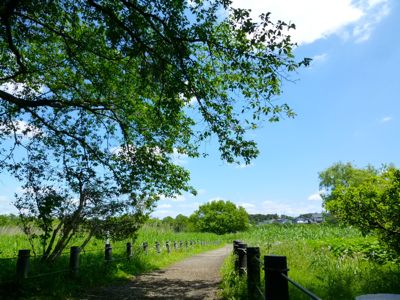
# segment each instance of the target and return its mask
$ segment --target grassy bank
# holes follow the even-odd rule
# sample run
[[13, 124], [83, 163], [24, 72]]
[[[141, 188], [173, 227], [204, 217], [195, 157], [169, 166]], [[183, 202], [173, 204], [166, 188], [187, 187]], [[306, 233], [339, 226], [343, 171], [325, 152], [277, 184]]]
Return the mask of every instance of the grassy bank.
[[[389, 256], [379, 244], [374, 236], [363, 237], [357, 230], [350, 228], [343, 228], [334, 226], [306, 225], [285, 226], [279, 225], [266, 225], [235, 236], [235, 238], [242, 240], [250, 246], [260, 246], [261, 255], [275, 254], [287, 256], [290, 277], [323, 299], [353, 299], [358, 295], [372, 293], [400, 293], [400, 269], [399, 262], [391, 256]], [[233, 271], [232, 257], [226, 263], [223, 271], [224, 281], [224, 298], [229, 299], [245, 299], [245, 286]], [[295, 288], [290, 287], [291, 299], [309, 299]]]
[[[220, 239], [218, 235], [203, 233], [175, 233], [170, 230], [161, 227], [157, 228], [144, 226], [138, 233], [137, 239], [133, 242], [133, 257], [129, 262], [126, 258], [126, 243], [130, 240], [115, 242], [111, 241], [114, 262], [104, 263], [104, 241], [93, 239], [80, 256], [80, 268], [78, 278], [71, 278], [68, 271], [69, 257], [69, 247], [54, 264], [48, 265], [40, 264], [40, 257], [31, 257], [31, 263], [29, 277], [24, 283], [24, 287], [17, 292], [15, 277], [16, 259], [14, 259], [19, 249], [29, 249], [29, 243], [24, 235], [18, 234], [0, 234], [0, 283], [2, 298], [14, 299], [20, 297], [31, 299], [64, 299], [78, 295], [91, 288], [104, 285], [122, 283], [143, 272], [162, 268], [191, 255], [221, 246], [216, 244]], [[174, 248], [171, 242], [171, 253], [167, 253], [165, 245], [166, 241], [178, 241], [178, 250]], [[142, 242], [148, 242], [148, 254], [143, 252]], [[155, 242], [161, 243], [161, 253], [156, 253]], [[79, 245], [81, 241], [78, 237], [70, 245]], [[194, 241], [193, 245], [186, 247], [185, 241]], [[183, 241], [183, 247], [179, 248], [179, 241]], [[201, 245], [200, 241], [206, 242], [206, 245]], [[60, 273], [51, 274], [56, 271]]]

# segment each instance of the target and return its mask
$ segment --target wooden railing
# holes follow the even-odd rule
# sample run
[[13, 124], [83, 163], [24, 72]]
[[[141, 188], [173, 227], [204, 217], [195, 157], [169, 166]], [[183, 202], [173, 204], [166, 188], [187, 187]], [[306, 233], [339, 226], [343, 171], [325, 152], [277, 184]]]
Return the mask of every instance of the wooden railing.
[[[289, 300], [289, 288], [288, 283], [290, 283], [304, 293], [311, 299], [317, 300], [321, 300], [320, 298], [290, 278], [288, 274], [287, 260], [285, 256], [269, 255], [264, 256], [263, 260], [260, 259], [260, 251], [259, 247], [249, 247], [244, 243], [240, 241], [233, 241], [233, 251], [235, 255], [235, 271], [241, 276], [247, 276], [247, 292], [249, 300], [261, 299], [272, 300]], [[264, 288], [262, 288], [261, 281], [261, 269], [264, 269]]]
[[[69, 273], [73, 277], [79, 276], [80, 264], [80, 257], [82, 256], [82, 252], [87, 253], [98, 252], [102, 249], [83, 251], [78, 246], [71, 246], [69, 253], [64, 251], [63, 255], [69, 255], [69, 265], [64, 268], [44, 273], [39, 273], [31, 274], [30, 271], [31, 258], [38, 260], [40, 257], [31, 256], [30, 250], [26, 249], [18, 250], [18, 257], [0, 258], [0, 267], [3, 260], [16, 260], [16, 271], [15, 275], [10, 274], [9, 278], [5, 279], [4, 278], [0, 279], [0, 285], [12, 283], [16, 283], [17, 287], [21, 287], [26, 280], [62, 273]], [[113, 256], [113, 248], [111, 244], [107, 243], [104, 248], [104, 263], [109, 264], [116, 261], [126, 260], [128, 261], [134, 258], [134, 256], [140, 254], [148, 255], [151, 251], [156, 254], [166, 253], [168, 254], [174, 251], [188, 250], [190, 248], [209, 245], [215, 245], [220, 244], [220, 241], [191, 241], [168, 241], [164, 243], [156, 242], [152, 248], [147, 241], [133, 248], [132, 243], [127, 243], [125, 247], [115, 248], [118, 250], [125, 250], [123, 254], [116, 257]]]

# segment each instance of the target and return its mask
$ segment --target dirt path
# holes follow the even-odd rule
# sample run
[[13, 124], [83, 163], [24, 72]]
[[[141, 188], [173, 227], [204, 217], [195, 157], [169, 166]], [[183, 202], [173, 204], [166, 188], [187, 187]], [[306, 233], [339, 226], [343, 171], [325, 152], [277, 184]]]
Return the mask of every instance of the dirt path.
[[137, 277], [130, 283], [124, 286], [108, 287], [100, 291], [94, 295], [89, 295], [84, 299], [217, 299], [217, 292], [220, 281], [220, 269], [224, 260], [230, 252], [232, 247], [228, 245], [222, 248], [196, 255], [175, 264], [165, 269], [144, 274]]

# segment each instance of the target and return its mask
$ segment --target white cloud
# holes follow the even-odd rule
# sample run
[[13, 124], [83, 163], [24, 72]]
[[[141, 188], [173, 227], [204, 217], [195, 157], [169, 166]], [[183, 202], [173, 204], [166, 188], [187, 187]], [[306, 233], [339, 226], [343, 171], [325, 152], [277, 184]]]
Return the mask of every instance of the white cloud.
[[11, 135], [15, 134], [21, 136], [25, 138], [32, 138], [32, 137], [41, 133], [40, 129], [30, 124], [23, 120], [18, 120], [14, 121], [10, 124], [0, 124], [0, 131], [5, 131]]
[[309, 196], [308, 199], [308, 200], [313, 201], [322, 201], [322, 199], [320, 195], [320, 192], [316, 192], [318, 193], [315, 193]]
[[323, 54], [316, 55], [312, 57], [312, 64], [321, 63], [327, 60], [328, 56], [328, 54], [326, 53], [321, 53]]
[[27, 123], [26, 121], [20, 120], [18, 121], [16, 121], [16, 126], [17, 130], [16, 133], [20, 135], [22, 135], [26, 137], [32, 137], [40, 133], [41, 132], [40, 129], [32, 125]]
[[188, 160], [188, 155], [186, 154], [179, 153], [177, 149], [175, 147], [173, 150], [173, 154], [171, 156], [172, 160], [174, 164], [182, 166], [182, 165], [187, 164]]
[[188, 208], [194, 210], [195, 210], [199, 207], [200, 203], [198, 202], [192, 202], [194, 203], [190, 203], [178, 204], [177, 207], [182, 208]]
[[159, 204], [161, 205], [157, 205], [157, 209], [161, 209], [170, 208], [173, 206], [169, 204]]
[[367, 40], [370, 36], [373, 29], [390, 11], [389, 0], [360, 0], [356, 1], [346, 0], [305, 0], [301, 1], [297, 0], [233, 0], [233, 6], [252, 9], [252, 17], [257, 18], [261, 13], [272, 12], [271, 17], [275, 20], [280, 19], [286, 22], [291, 22], [296, 24], [296, 30], [290, 32], [294, 41], [300, 44], [304, 44], [311, 43], [319, 39], [323, 39], [333, 34], [338, 34], [342, 36], [352, 37], [358, 42]]
[[389, 116], [387, 116], [385, 117], [380, 120], [382, 124], [383, 123], [387, 123], [393, 120], [393, 118]]
[[363, 9], [367, 12], [362, 20], [354, 28], [352, 32], [353, 36], [356, 40], [356, 42], [363, 42], [369, 39], [375, 26], [382, 21], [383, 18], [387, 16], [390, 12], [390, 8], [387, 0], [369, 0], [366, 4], [365, 1], [361, 1], [361, 5], [363, 5]]
[[184, 95], [185, 94], [180, 93], [179, 96], [179, 97], [185, 104], [186, 105], [192, 107], [196, 106], [198, 104], [197, 97], [193, 96], [189, 98]]
[[240, 206], [246, 209], [249, 208], [255, 208], [255, 205], [251, 203], [241, 203], [237, 205]]
[[169, 201], [167, 200], [174, 202], [182, 202], [186, 201], [186, 197], [183, 195], [176, 195], [173, 197], [167, 197], [164, 195], [160, 195], [160, 200], [164, 200]]
[[312, 202], [312, 205], [310, 202], [306, 203], [299, 202], [297, 203], [290, 203], [279, 201], [273, 201], [267, 200], [262, 203], [262, 213], [275, 213], [281, 215], [283, 214], [293, 216], [297, 216], [301, 214], [308, 213], [321, 212], [322, 208], [321, 204], [317, 202]]
[[208, 200], [207, 202], [212, 202], [216, 201], [223, 200], [223, 198], [218, 196], [217, 197], [213, 197]]
[[49, 91], [49, 89], [45, 86], [41, 86], [38, 88], [32, 88], [23, 83], [15, 83], [7, 82], [1, 85], [0, 86], [0, 90], [11, 94], [17, 96], [27, 92], [37, 96], [39, 96]]
[[174, 214], [174, 212], [169, 210], [158, 210], [154, 211], [151, 215], [153, 217], [163, 217], [170, 216]]
[[197, 192], [197, 196], [203, 195], [207, 193], [207, 190], [205, 189], [198, 189]]
[[236, 206], [241, 207], [243, 207], [248, 213], [252, 214], [257, 213], [257, 210], [255, 205], [251, 203], [240, 203]]
[[0, 85], [0, 90], [2, 90], [5, 92], [15, 95], [15, 94], [19, 94], [23, 92], [26, 88], [26, 85], [25, 85], [21, 83], [11, 83], [7, 82], [7, 83]]
[[241, 169], [253, 167], [254, 165], [253, 163], [247, 164], [243, 163], [241, 164], [235, 165], [236, 170], [237, 169]]

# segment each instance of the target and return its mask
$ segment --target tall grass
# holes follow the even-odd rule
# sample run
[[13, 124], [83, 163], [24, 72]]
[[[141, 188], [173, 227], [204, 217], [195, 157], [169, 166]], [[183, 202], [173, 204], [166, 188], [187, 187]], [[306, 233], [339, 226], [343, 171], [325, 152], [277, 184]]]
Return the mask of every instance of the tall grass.
[[[279, 225], [266, 225], [238, 235], [234, 238], [243, 240], [250, 246], [259, 246], [262, 255], [274, 254], [287, 256], [290, 277], [323, 299], [353, 299], [358, 295], [372, 293], [400, 293], [400, 267], [396, 261], [377, 261], [366, 255], [366, 249], [354, 246], [358, 244], [365, 246], [376, 244], [376, 238], [372, 236], [363, 237], [355, 228], [345, 228], [333, 226], [313, 225], [306, 224], [285, 226]], [[243, 291], [238, 291], [229, 287], [230, 292], [225, 294], [225, 298], [236, 299], [242, 299]], [[309, 299], [292, 286], [291, 286], [290, 291], [291, 299]], [[235, 280], [233, 275], [229, 276], [231, 270], [225, 270], [226, 281]], [[337, 249], [336, 244], [342, 245], [341, 251], [332, 251]], [[360, 249], [356, 251], [350, 249]]]
[[[14, 279], [16, 260], [7, 258], [16, 256], [19, 249], [29, 249], [29, 243], [25, 236], [20, 234], [14, 235], [0, 235], [0, 299], [12, 299], [20, 297], [31, 299], [65, 299], [72, 296], [76, 296], [83, 293], [88, 289], [99, 286], [124, 282], [143, 272], [162, 268], [184, 258], [203, 251], [220, 247], [217, 243], [220, 237], [214, 234], [202, 233], [175, 233], [163, 227], [154, 227], [144, 226], [138, 233], [137, 237], [133, 242], [133, 257], [129, 262], [126, 258], [126, 243], [133, 240], [117, 241], [111, 241], [114, 261], [108, 264], [104, 263], [104, 248], [105, 240], [92, 239], [80, 256], [80, 277], [72, 279], [67, 272], [42, 277], [27, 279], [22, 289], [17, 290], [13, 282], [6, 282]], [[67, 248], [57, 261], [50, 265], [44, 265], [39, 261], [39, 257], [31, 257], [30, 277], [59, 270], [67, 270], [69, 261], [69, 246], [81, 244], [83, 237], [76, 237]], [[196, 241], [196, 245], [187, 248], [183, 242], [183, 247], [175, 250], [171, 242], [171, 254], [167, 253], [165, 246], [166, 241]], [[149, 245], [147, 254], [142, 251], [142, 242], [147, 242]], [[156, 253], [155, 242], [161, 243], [161, 253]], [[199, 241], [206, 241], [208, 245], [200, 245]]]

